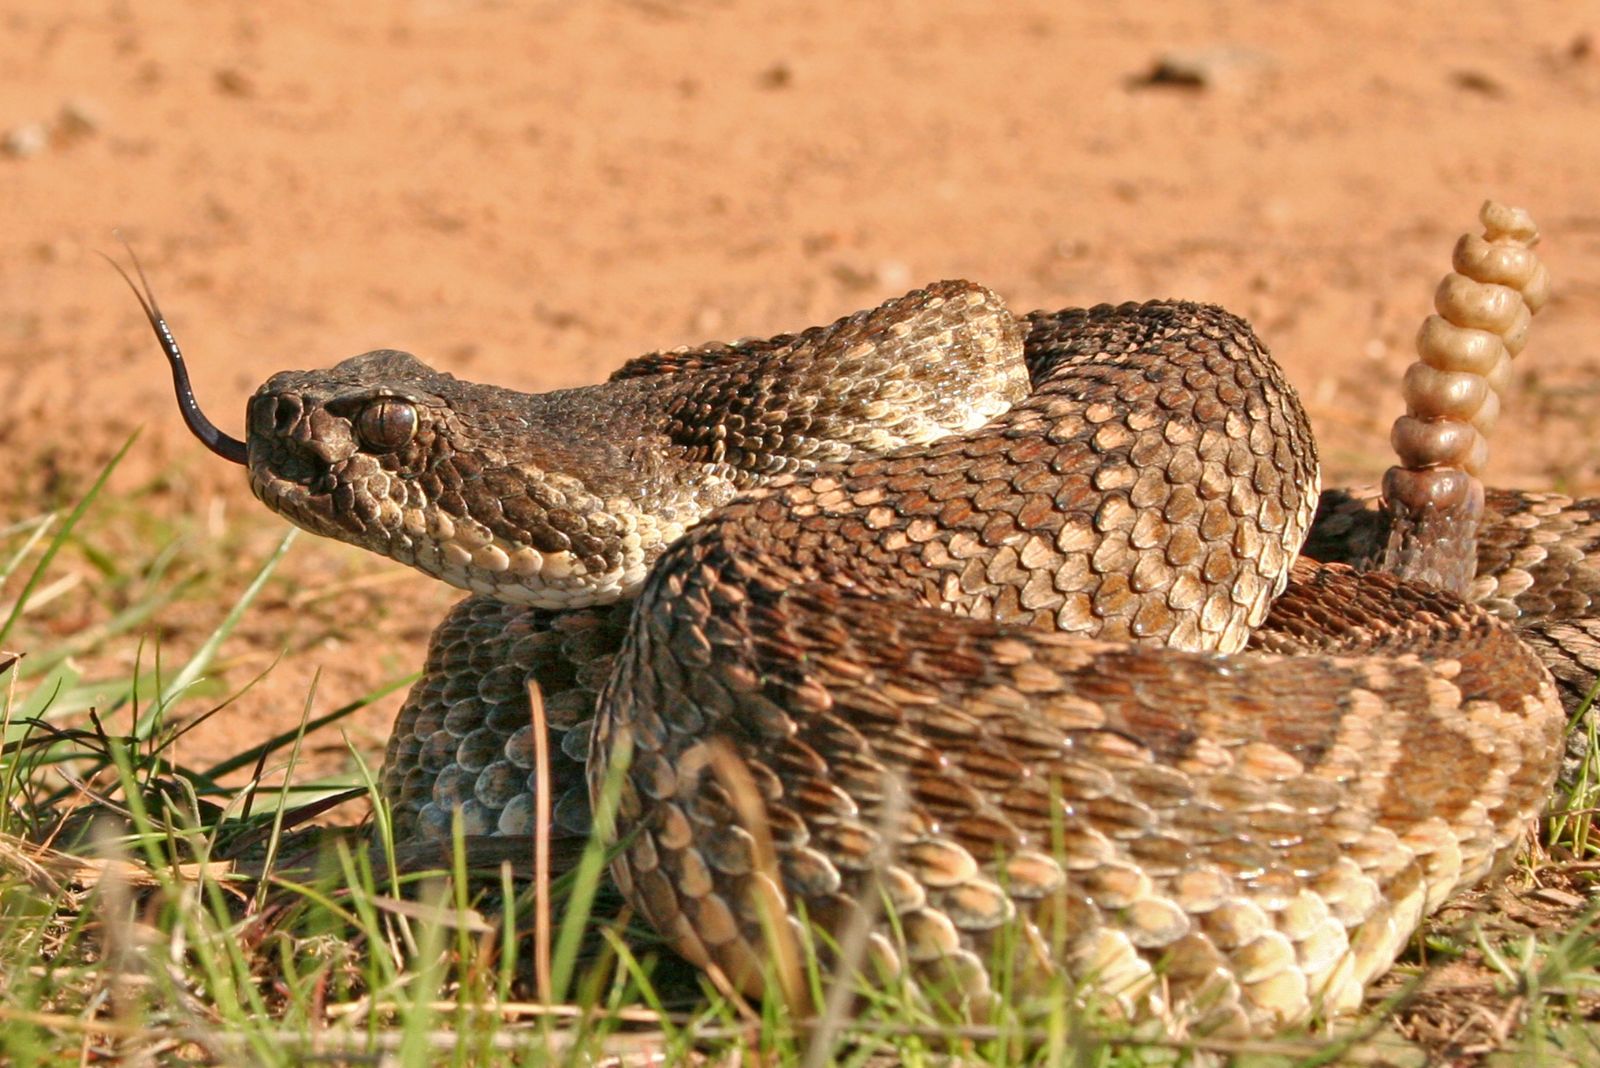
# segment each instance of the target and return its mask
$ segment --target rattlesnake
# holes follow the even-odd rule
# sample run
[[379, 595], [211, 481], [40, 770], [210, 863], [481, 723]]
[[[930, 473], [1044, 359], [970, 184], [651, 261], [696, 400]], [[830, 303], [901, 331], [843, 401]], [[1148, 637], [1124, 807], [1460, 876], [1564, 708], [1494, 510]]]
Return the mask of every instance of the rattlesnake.
[[[537, 682], [551, 729], [557, 831], [584, 834], [614, 757], [631, 755], [617, 801], [617, 882], [675, 949], [754, 994], [771, 978], [761, 960], [807, 932], [796, 911], [837, 936], [862, 906], [874, 914], [863, 969], [962, 1013], [983, 1013], [996, 993], [1052, 996], [1083, 982], [1121, 1012], [1203, 1030], [1257, 1031], [1352, 1007], [1425, 915], [1516, 847], [1558, 767], [1564, 714], [1555, 681], [1502, 617], [1538, 616], [1531, 640], [1555, 662], [1572, 705], [1593, 662], [1594, 505], [1552, 496], [1484, 493], [1476, 479], [1508, 365], [1548, 287], [1526, 215], [1486, 205], [1486, 238], [1464, 238], [1411, 374], [1386, 495], [1327, 492], [1307, 552], [1367, 569], [1296, 557], [1319, 505], [1315, 446], [1294, 392], [1244, 322], [1216, 308], [1168, 301], [1013, 317], [988, 289], [949, 281], [801, 334], [653, 354], [628, 363], [606, 385], [537, 396], [457, 381], [398, 351], [371, 352], [324, 371], [275, 374], [249, 402], [247, 444], [218, 432], [194, 406], [174, 340], [146, 288], [140, 297], [173, 365], [187, 421], [211, 448], [249, 467], [253, 491], [272, 508], [309, 530], [371, 548], [475, 592], [441, 626], [390, 745], [382, 784], [402, 833], [445, 834], [455, 812], [469, 834], [527, 834], [533, 824], [527, 685]], [[1476, 598], [1472, 608], [1421, 580]]]

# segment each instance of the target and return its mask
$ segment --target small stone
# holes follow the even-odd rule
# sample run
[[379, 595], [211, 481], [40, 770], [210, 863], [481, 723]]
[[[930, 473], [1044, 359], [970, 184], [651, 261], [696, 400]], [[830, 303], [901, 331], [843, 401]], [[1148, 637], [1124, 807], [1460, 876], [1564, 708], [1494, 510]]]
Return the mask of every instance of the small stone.
[[1194, 90], [1218, 89], [1245, 90], [1257, 87], [1277, 68], [1276, 60], [1267, 53], [1236, 45], [1224, 45], [1159, 53], [1146, 72], [1129, 79], [1131, 88], [1148, 88], [1155, 87]]
[[218, 91], [226, 95], [244, 98], [255, 95], [256, 88], [253, 79], [235, 68], [221, 68], [214, 73], [214, 83]]
[[29, 158], [41, 154], [49, 144], [49, 132], [43, 123], [33, 122], [15, 127], [8, 131], [0, 142], [0, 147], [6, 154], [20, 159]]
[[758, 81], [761, 87], [773, 90], [788, 88], [792, 83], [794, 78], [793, 69], [787, 64], [783, 62], [778, 62], [763, 70], [758, 77]]
[[59, 133], [67, 137], [79, 137], [88, 136], [98, 132], [105, 124], [99, 108], [84, 99], [70, 99], [63, 104], [58, 115], [56, 127]]
[[1457, 88], [1489, 97], [1500, 97], [1506, 95], [1506, 89], [1503, 83], [1492, 75], [1477, 69], [1460, 69], [1452, 72], [1449, 77], [1452, 84]]

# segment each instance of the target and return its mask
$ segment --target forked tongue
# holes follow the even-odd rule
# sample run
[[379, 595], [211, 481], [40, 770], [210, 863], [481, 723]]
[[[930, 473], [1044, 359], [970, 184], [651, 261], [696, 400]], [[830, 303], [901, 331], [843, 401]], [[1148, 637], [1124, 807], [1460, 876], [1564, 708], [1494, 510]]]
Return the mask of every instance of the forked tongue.
[[119, 273], [138, 299], [170, 365], [179, 408], [187, 427], [209, 450], [226, 460], [241, 465], [247, 464], [248, 451], [245, 443], [228, 435], [215, 426], [200, 408], [194, 395], [180, 348], [161, 312], [137, 256], [128, 248], [139, 278], [138, 285], [122, 267], [108, 256], [104, 257]]

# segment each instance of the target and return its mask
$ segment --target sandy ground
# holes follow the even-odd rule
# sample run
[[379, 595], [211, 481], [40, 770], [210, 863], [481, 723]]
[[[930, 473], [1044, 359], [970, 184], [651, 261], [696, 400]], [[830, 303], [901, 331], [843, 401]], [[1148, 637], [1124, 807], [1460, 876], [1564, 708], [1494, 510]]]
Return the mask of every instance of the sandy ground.
[[[920, 2], [764, 4], [709, 0], [567, 3], [434, 0], [350, 5], [0, 0], [0, 447], [7, 461], [0, 527], [70, 493], [139, 425], [146, 429], [111, 488], [149, 508], [202, 518], [195, 530], [270, 542], [281, 525], [250, 499], [237, 473], [202, 452], [177, 423], [161, 363], [134, 301], [95, 250], [114, 251], [117, 229], [137, 248], [192, 362], [200, 399], [235, 432], [249, 391], [276, 369], [323, 365], [374, 347], [402, 347], [458, 375], [534, 390], [591, 382], [628, 357], [657, 347], [810, 326], [943, 276], [979, 279], [1022, 309], [1165, 296], [1217, 301], [1251, 318], [1298, 384], [1317, 423], [1329, 482], [1372, 480], [1384, 467], [1397, 378], [1453, 240], [1489, 195], [1527, 206], [1541, 222], [1558, 295], [1540, 319], [1492, 464], [1496, 483], [1600, 493], [1600, 433], [1590, 429], [1600, 368], [1600, 4], [1570, 2], [1281, 5], [1155, 1], [1140, 5]], [[312, 673], [322, 669], [319, 712], [412, 664], [448, 592], [303, 539], [260, 622], [229, 648], [238, 682], [287, 643], [295, 655], [197, 742], [224, 752], [297, 717]], [[180, 652], [221, 616], [165, 616], [166, 638]], [[356, 724], [358, 746], [379, 745], [394, 699]]]

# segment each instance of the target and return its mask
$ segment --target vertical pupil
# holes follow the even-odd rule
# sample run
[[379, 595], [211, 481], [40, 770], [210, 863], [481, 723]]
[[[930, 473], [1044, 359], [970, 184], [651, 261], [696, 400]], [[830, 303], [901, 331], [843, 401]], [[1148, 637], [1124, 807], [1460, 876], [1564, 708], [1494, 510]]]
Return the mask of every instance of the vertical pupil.
[[410, 405], [392, 400], [380, 400], [367, 407], [362, 413], [360, 419], [361, 434], [371, 445], [382, 448], [396, 448], [408, 442], [414, 433], [415, 414]]

